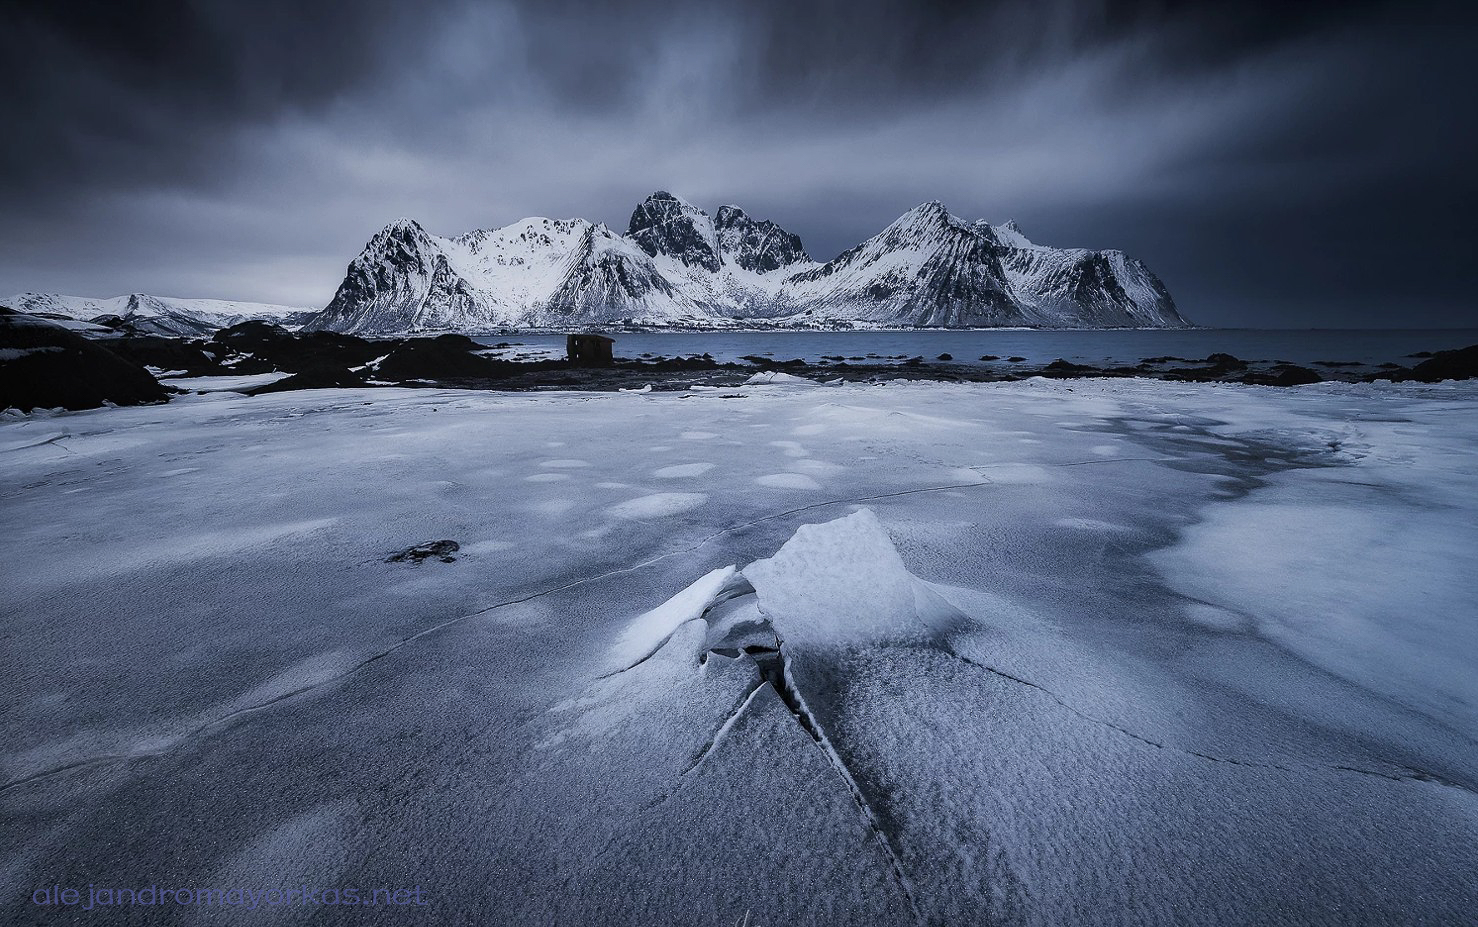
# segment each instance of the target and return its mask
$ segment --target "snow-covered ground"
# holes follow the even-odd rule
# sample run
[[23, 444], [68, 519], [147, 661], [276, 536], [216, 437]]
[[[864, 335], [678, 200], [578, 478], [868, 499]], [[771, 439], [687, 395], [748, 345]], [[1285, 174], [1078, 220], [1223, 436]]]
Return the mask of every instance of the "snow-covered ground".
[[161, 382], [168, 386], [183, 390], [190, 390], [200, 392], [239, 392], [276, 382], [289, 376], [287, 372], [274, 371], [266, 373], [252, 374], [189, 377], [183, 376], [162, 377]]
[[[688, 393], [508, 393], [378, 389], [180, 397], [167, 405], [0, 419], [1, 704], [0, 873], [5, 922], [406, 922], [544, 924], [806, 924], [1461, 924], [1478, 900], [1478, 385], [1319, 385], [1287, 390], [1129, 380], [825, 386], [776, 381]], [[430, 907], [40, 911], [26, 900], [40, 886], [422, 887]], [[390, 553], [443, 537], [460, 543], [454, 562], [386, 563]]]

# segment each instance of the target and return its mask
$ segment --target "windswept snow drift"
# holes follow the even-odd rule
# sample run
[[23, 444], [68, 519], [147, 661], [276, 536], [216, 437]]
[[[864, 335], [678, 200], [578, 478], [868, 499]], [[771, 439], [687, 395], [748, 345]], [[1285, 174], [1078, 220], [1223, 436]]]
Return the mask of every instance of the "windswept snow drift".
[[773, 557], [753, 563], [742, 572], [755, 587], [762, 608], [783, 640], [794, 645], [828, 648], [857, 643], [906, 643], [927, 641], [931, 631], [928, 621], [914, 608], [922, 585], [905, 567], [881, 523], [870, 509], [863, 508], [849, 517], [820, 525], [804, 525]]
[[683, 624], [706, 621], [705, 650], [733, 657], [746, 646], [787, 645], [821, 650], [883, 644], [925, 644], [938, 634], [947, 633], [959, 615], [927, 584], [908, 571], [874, 512], [864, 507], [850, 515], [824, 524], [802, 526], [772, 557], [759, 560], [739, 571], [734, 565], [713, 570], [666, 601], [635, 619], [612, 647], [611, 662], [620, 671], [635, 666], [668, 642]]

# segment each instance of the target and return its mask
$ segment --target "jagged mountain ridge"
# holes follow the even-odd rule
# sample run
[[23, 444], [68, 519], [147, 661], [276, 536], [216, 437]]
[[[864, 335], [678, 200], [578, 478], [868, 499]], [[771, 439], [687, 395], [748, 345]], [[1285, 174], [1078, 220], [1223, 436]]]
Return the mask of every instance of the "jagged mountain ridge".
[[224, 300], [157, 297], [138, 293], [106, 298], [93, 298], [41, 293], [22, 293], [0, 302], [16, 311], [51, 320], [103, 324], [86, 328], [125, 330], [145, 334], [187, 337], [207, 336], [217, 330], [248, 320], [267, 320], [293, 328], [309, 321], [322, 310], [310, 308]]
[[637, 206], [623, 235], [585, 219], [529, 219], [452, 238], [433, 236], [412, 219], [398, 219], [373, 237], [351, 265], [331, 303], [305, 327], [366, 334], [437, 330], [488, 331], [523, 328], [618, 327], [728, 328], [761, 327], [1185, 327], [1166, 288], [1144, 264], [1115, 251], [1050, 248], [1032, 243], [1014, 223], [965, 222], [934, 201], [909, 211], [877, 235], [823, 264], [811, 260], [798, 237], [769, 220], [755, 220], [737, 206], [722, 206], [714, 216], [670, 193], [658, 191]]

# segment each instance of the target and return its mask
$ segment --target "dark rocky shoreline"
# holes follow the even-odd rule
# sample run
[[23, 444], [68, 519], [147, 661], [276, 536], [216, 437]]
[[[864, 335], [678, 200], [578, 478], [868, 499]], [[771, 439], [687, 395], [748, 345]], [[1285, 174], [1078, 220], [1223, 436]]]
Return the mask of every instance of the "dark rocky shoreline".
[[1478, 377], [1478, 346], [1427, 355], [1411, 367], [1389, 364], [1372, 367], [1352, 361], [1326, 360], [1307, 368], [1279, 360], [1244, 360], [1221, 352], [1197, 359], [1168, 356], [1147, 358], [1135, 365], [1091, 366], [1060, 359], [1045, 365], [1028, 364], [1024, 358], [983, 356], [980, 363], [958, 363], [949, 353], [934, 357], [827, 357], [816, 363], [751, 355], [741, 363], [721, 363], [708, 356], [618, 358], [610, 366], [582, 367], [563, 359], [512, 360], [490, 357], [488, 347], [459, 334], [374, 341], [330, 332], [294, 333], [266, 322], [247, 322], [218, 332], [208, 340], [141, 335], [89, 340], [40, 319], [0, 310], [0, 349], [10, 348], [18, 356], [0, 360], [0, 407], [89, 409], [110, 401], [119, 405], [159, 400], [170, 389], [155, 382], [158, 392], [139, 387], [155, 379], [146, 367], [185, 377], [286, 373], [285, 378], [243, 391], [258, 394], [315, 388], [391, 386], [513, 390], [608, 390], [629, 389], [680, 390], [696, 386], [737, 387], [758, 372], [777, 371], [819, 381], [881, 382], [904, 379], [949, 382], [1003, 382], [1038, 376], [1059, 379], [1107, 377], [1292, 386], [1324, 381], [1367, 382], [1378, 380], [1431, 382]]

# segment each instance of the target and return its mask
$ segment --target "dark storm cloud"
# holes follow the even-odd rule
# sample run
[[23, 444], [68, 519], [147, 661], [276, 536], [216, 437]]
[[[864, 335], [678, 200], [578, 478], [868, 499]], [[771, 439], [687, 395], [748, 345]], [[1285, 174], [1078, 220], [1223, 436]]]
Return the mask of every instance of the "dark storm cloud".
[[407, 16], [401, 4], [366, 5], [354, 16], [343, 15], [340, 4], [273, 1], [209, 4], [170, 0], [119, 3], [103, 0], [70, 0], [22, 5], [8, 16], [7, 30], [0, 43], [8, 73], [3, 115], [22, 134], [0, 153], [8, 184], [64, 180], [81, 183], [176, 176], [177, 171], [211, 173], [214, 166], [192, 157], [244, 122], [270, 120], [285, 110], [313, 111], [349, 91], [376, 71], [397, 46], [413, 47], [430, 24]]
[[1475, 154], [1472, 17], [1457, 5], [1362, 3], [1011, 2], [993, 3], [486, 3], [195, 2], [35, 3], [15, 8], [0, 39], [7, 84], [0, 108], [10, 139], [0, 150], [0, 294], [29, 289], [103, 295], [127, 291], [323, 304], [353, 253], [386, 220], [405, 213], [446, 234], [532, 215], [585, 215], [621, 227], [637, 198], [667, 187], [709, 207], [735, 201], [800, 233], [813, 255], [825, 258], [871, 234], [914, 203], [938, 197], [958, 213], [1000, 221], [1011, 214], [1044, 244], [1123, 247], [1161, 272], [1191, 318], [1213, 324], [1478, 324], [1474, 262]]

